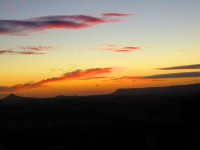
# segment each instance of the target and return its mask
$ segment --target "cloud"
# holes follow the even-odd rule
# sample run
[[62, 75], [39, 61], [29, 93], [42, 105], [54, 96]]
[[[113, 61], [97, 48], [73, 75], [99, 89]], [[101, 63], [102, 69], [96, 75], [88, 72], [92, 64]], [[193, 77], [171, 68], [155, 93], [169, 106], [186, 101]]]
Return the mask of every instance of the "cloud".
[[48, 86], [49, 83], [65, 81], [70, 80], [76, 80], [94, 78], [98, 78], [99, 75], [112, 73], [115, 69], [116, 68], [91, 68], [93, 69], [83, 70], [85, 71], [77, 70], [72, 72], [66, 73], [61, 76], [57, 77], [54, 77], [46, 79], [36, 82], [31, 82], [23, 84], [19, 84], [8, 87], [9, 86], [0, 86], [0, 92], [8, 92], [15, 91], [23, 89], [28, 89], [44, 87]]
[[45, 54], [45, 53], [30, 51], [15, 51], [10, 49], [8, 50], [0, 50], [0, 55], [7, 54], [19, 54], [28, 55], [35, 54], [33, 55], [38, 54]]
[[7, 54], [11, 54], [15, 51], [13, 51], [9, 49], [10, 50], [0, 50], [0, 55]]
[[29, 50], [17, 51], [15, 51], [10, 49], [8, 50], [0, 50], [0, 55], [8, 54], [11, 55], [17, 54], [28, 55], [33, 55], [44, 54], [46, 53], [34, 51]]
[[144, 77], [142, 76], [122, 76], [124, 77], [114, 78], [111, 80], [121, 80], [125, 79], [129, 80], [142, 79]]
[[79, 29], [92, 27], [99, 24], [106, 23], [114, 22], [117, 20], [112, 18], [112, 16], [120, 17], [127, 16], [129, 15], [127, 14], [120, 14], [115, 13], [111, 14], [107, 14], [102, 15], [105, 17], [95, 17], [87, 15], [65, 15], [51, 16], [47, 16], [32, 18], [24, 20], [0, 20], [0, 35], [26, 35], [29, 33], [39, 31], [55, 29]]
[[140, 47], [130, 46], [121, 47], [116, 45], [111, 44], [109, 45], [106, 46], [108, 47], [101, 49], [104, 50], [115, 52], [131, 52], [141, 50], [141, 48]]
[[82, 80], [87, 80], [100, 79], [107, 79], [109, 77], [87, 77], [89, 78], [79, 79]]
[[179, 70], [184, 69], [200, 69], [200, 64], [194, 64], [192, 65], [177, 66], [164, 68], [159, 68], [157, 69], [164, 70], [176, 70], [181, 69]]
[[112, 80], [117, 80], [115, 81], [122, 80], [134, 80], [132, 81], [138, 80], [136, 81], [141, 80], [156, 81], [166, 81], [162, 79], [166, 79], [179, 78], [185, 78], [200, 77], [200, 72], [181, 72], [179, 73], [175, 73], [163, 74], [159, 74], [147, 76], [125, 76], [117, 78], [111, 79]]
[[46, 54], [41, 52], [25, 51], [18, 51], [20, 52], [15, 52], [15, 54], [19, 54], [30, 55], [35, 54], [33, 55], [38, 54]]
[[185, 78], [196, 77], [200, 77], [200, 72], [182, 72], [180, 73], [176, 73], [164, 74], [160, 74], [148, 76], [145, 76], [144, 79], [160, 79], [175, 78]]
[[104, 13], [101, 15], [108, 17], [124, 17], [133, 15], [134, 14], [129, 14], [115, 13]]
[[177, 78], [185, 78], [196, 77], [200, 77], [200, 72], [180, 72], [182, 73], [177, 73], [163, 74], [159, 74], [147, 76], [125, 76], [117, 78], [111, 79], [114, 80], [124, 80], [122, 79], [129, 80], [144, 80], [159, 81], [165, 81], [162, 79]]
[[47, 54], [43, 52], [40, 51], [44, 51], [52, 49], [54, 47], [48, 46], [19, 46], [15, 49], [21, 49], [20, 51], [18, 50], [18, 51], [10, 49], [4, 50], [0, 50], [0, 55], [7, 54], [11, 54], [9, 55], [14, 54], [22, 54], [26, 55], [37, 54]]
[[133, 84], [134, 82], [135, 86], [137, 84], [142, 84], [152, 82], [162, 82], [166, 80], [162, 79], [145, 79], [145, 77], [143, 76], [122, 76], [124, 77], [114, 78], [110, 80], [116, 81], [122, 83], [124, 82], [124, 84]]
[[52, 49], [52, 47], [50, 46], [20, 46], [18, 47], [24, 50], [35, 51], [42, 51]]

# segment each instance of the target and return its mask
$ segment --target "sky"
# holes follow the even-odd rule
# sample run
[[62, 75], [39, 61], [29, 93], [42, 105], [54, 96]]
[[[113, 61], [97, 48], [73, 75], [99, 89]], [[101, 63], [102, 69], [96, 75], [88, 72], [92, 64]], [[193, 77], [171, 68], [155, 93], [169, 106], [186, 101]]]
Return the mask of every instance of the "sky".
[[0, 0], [0, 98], [11, 93], [22, 96], [31, 97], [52, 97], [58, 95], [90, 95], [109, 94], [120, 88], [135, 88], [165, 86], [176, 85], [200, 83], [200, 18], [200, 0], [194, 0], [110, 0], [24, 0]]

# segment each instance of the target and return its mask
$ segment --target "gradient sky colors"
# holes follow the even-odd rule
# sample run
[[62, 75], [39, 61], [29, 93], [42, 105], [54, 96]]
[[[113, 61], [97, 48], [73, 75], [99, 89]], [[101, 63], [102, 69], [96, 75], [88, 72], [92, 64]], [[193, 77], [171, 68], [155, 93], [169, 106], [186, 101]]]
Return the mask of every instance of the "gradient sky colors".
[[157, 1], [151, 0], [100, 0], [9, 0], [0, 0], [0, 98], [10, 93], [14, 93], [21, 96], [44, 97], [50, 97], [58, 95], [83, 95], [104, 94], [112, 92], [119, 88], [125, 88], [176, 85], [177, 84], [191, 84], [200, 82], [200, 21], [200, 0], [161, 0]]

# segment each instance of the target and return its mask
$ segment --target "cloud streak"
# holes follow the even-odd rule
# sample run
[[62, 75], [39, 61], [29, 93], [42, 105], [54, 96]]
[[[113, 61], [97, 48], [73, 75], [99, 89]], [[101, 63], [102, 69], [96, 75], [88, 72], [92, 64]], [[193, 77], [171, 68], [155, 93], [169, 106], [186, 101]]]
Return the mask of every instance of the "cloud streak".
[[106, 79], [111, 77], [101, 76], [99, 77], [90, 77], [82, 79], [79, 80], [89, 80], [102, 79]]
[[158, 74], [147, 76], [124, 76], [117, 78], [110, 79], [113, 80], [118, 81], [125, 80], [140, 81], [138, 80], [144, 81], [142, 80], [147, 81], [165, 81], [165, 79], [169, 79], [182, 78], [189, 78], [200, 77], [200, 72], [180, 72], [176, 73], [162, 74]]
[[52, 47], [50, 46], [20, 46], [18, 47], [24, 50], [35, 51], [43, 51], [52, 49]]
[[26, 51], [15, 51], [10, 49], [8, 50], [0, 50], [0, 55], [7, 54], [11, 55], [12, 54], [17, 54], [30, 55], [35, 54], [33, 55], [38, 54], [46, 54], [42, 52]]
[[92, 27], [99, 24], [107, 23], [116, 22], [116, 19], [113, 19], [113, 16], [118, 17], [122, 17], [129, 16], [129, 14], [107, 13], [103, 14], [102, 13], [102, 17], [95, 17], [87, 15], [66, 15], [50, 16], [46, 16], [34, 18], [23, 20], [0, 20], [0, 35], [26, 35], [32, 32], [47, 30], [58, 29], [79, 29]]
[[124, 77], [114, 78], [111, 80], [117, 80], [115, 81], [126, 79], [127, 80], [131, 80], [142, 79], [144, 77], [142, 76], [122, 76]]
[[59, 82], [63, 81], [76, 80], [84, 80], [94, 78], [101, 78], [103, 77], [99, 77], [99, 75], [112, 73], [115, 69], [116, 68], [91, 68], [93, 69], [83, 70], [85, 71], [77, 70], [73, 72], [66, 73], [61, 76], [57, 77], [54, 77], [46, 79], [36, 82], [31, 82], [23, 84], [19, 84], [8, 87], [9, 86], [0, 86], [0, 92], [10, 92], [25, 89], [30, 89], [44, 87], [48, 86], [49, 83]]
[[200, 64], [192, 64], [194, 65], [190, 65], [176, 66], [164, 68], [157, 68], [160, 70], [177, 70], [181, 69], [179, 70], [186, 69], [200, 69]]
[[114, 80], [124, 80], [122, 79], [129, 80], [142, 80], [153, 79], [157, 79], [152, 81], [163, 81], [162, 79], [180, 78], [189, 78], [196, 77], [200, 77], [200, 72], [178, 72], [180, 73], [176, 73], [162, 74], [158, 74], [147, 76], [125, 76], [117, 78], [111, 79]]
[[44, 51], [52, 49], [54, 47], [48, 46], [18, 46], [17, 49], [21, 49], [20, 51], [16, 51], [11, 49], [4, 50], [0, 50], [0, 55], [7, 54], [11, 55], [13, 54], [17, 54], [30, 55], [35, 54], [33, 55], [38, 54], [46, 54], [46, 53], [42, 51]]
[[7, 54], [11, 54], [15, 51], [13, 51], [9, 49], [10, 50], [0, 50], [0, 55]]
[[176, 73], [164, 74], [160, 74], [148, 76], [146, 76], [142, 79], [166, 79], [169, 78], [167, 79], [172, 78], [187, 78], [196, 77], [200, 77], [200, 72], [179, 72], [181, 73]]
[[141, 50], [141, 48], [139, 47], [133, 46], [129, 46], [121, 47], [116, 45], [110, 44], [111, 45], [107, 45], [107, 47], [102, 49], [103, 50], [115, 52], [123, 52], [121, 53], [126, 52], [124, 53], [128, 52], [131, 52]]

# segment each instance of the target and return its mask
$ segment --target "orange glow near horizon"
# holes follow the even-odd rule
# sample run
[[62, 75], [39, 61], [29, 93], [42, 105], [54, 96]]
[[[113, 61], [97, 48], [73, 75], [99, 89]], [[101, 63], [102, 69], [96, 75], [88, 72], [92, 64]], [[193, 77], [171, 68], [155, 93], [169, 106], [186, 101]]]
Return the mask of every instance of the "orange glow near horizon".
[[[105, 77], [81, 79], [63, 80], [58, 80], [55, 82], [50, 82], [46, 84], [43, 86], [38, 86], [29, 88], [22, 88], [17, 86], [10, 91], [2, 92], [5, 94], [16, 93], [14, 94], [29, 97], [53, 97], [59, 95], [70, 95], [68, 96], [77, 95], [95, 95], [108, 94], [112, 93], [116, 90], [122, 88], [134, 88], [155, 87], [167, 86], [176, 85], [181, 85], [198, 83], [200, 80], [200, 78], [191, 78], [159, 79], [144, 79], [140, 77], [126, 77], [117, 78], [111, 77], [107, 76], [109, 77]], [[47, 80], [42, 80], [45, 81]]]
[[58, 95], [88, 95], [109, 94], [120, 88], [137, 88], [189, 84], [200, 83], [200, 37], [199, 27], [200, 25], [200, 1], [197, 0], [193, 2], [186, 0], [181, 1], [181, 8], [179, 1], [162, 1], [158, 2], [146, 1], [134, 1], [132, 0], [120, 1], [95, 0], [91, 1], [72, 0], [48, 1], [35, 0], [22, 3], [16, 1], [11, 2], [16, 9], [14, 10], [7, 10], [4, 4], [0, 0], [0, 98], [11, 93], [18, 95], [30, 97], [52, 97]]

